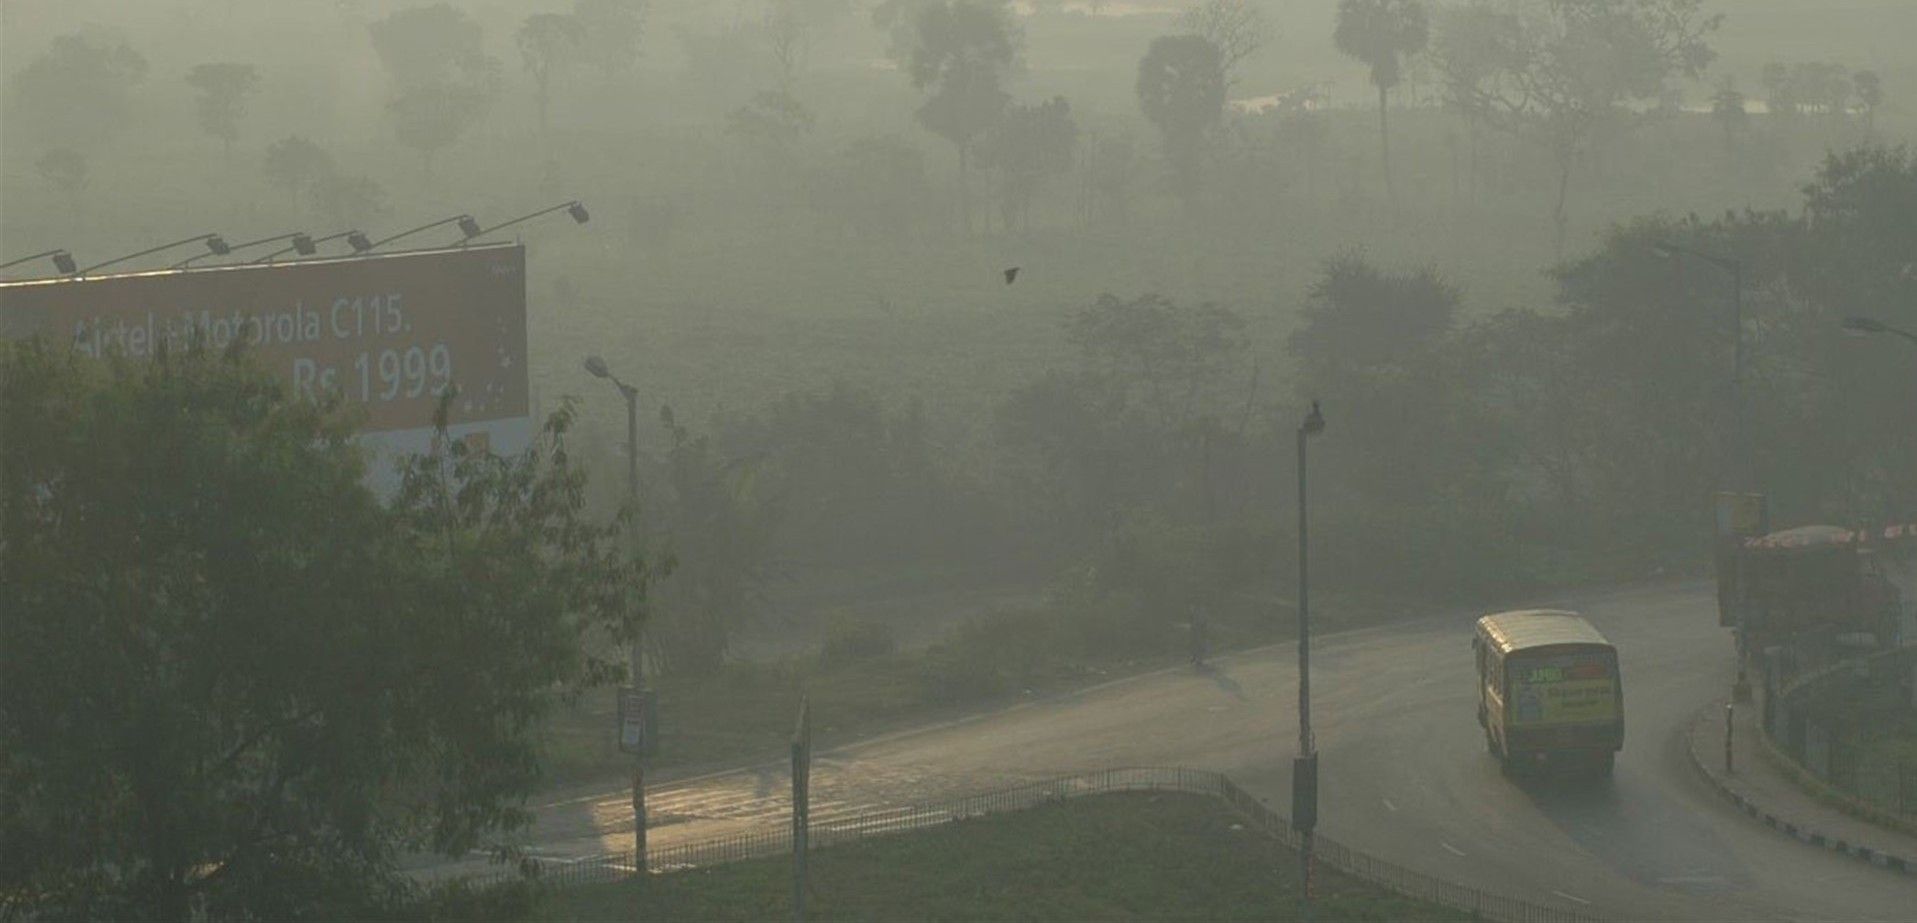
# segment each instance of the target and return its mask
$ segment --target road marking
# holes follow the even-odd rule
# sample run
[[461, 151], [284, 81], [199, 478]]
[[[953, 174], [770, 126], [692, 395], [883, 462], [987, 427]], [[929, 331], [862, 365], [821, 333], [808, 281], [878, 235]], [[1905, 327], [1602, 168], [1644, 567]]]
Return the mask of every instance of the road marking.
[[1554, 890], [1550, 893], [1582, 905], [1589, 905], [1590, 901], [1560, 890]]
[[1700, 875], [1693, 876], [1675, 876], [1661, 877], [1656, 880], [1661, 884], [1722, 884], [1726, 882], [1722, 876]]
[[1440, 841], [1440, 846], [1456, 856], [1462, 857], [1466, 854], [1447, 842]]
[[1388, 799], [1381, 799], [1384, 806], [1390, 811], [1396, 813], [1398, 810], [1397, 806]]

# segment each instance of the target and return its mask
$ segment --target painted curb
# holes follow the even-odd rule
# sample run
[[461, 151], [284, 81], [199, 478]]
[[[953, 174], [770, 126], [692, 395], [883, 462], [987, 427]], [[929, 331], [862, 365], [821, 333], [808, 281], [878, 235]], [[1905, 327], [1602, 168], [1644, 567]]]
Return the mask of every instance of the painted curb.
[[1917, 858], [1886, 853], [1874, 848], [1857, 844], [1808, 828], [1786, 819], [1752, 801], [1708, 769], [1695, 744], [1698, 729], [1722, 711], [1722, 703], [1706, 707], [1686, 730], [1686, 752], [1694, 769], [1718, 792], [1734, 804], [1740, 811], [1770, 828], [1810, 845], [1827, 849], [1881, 868], [1917, 877]]

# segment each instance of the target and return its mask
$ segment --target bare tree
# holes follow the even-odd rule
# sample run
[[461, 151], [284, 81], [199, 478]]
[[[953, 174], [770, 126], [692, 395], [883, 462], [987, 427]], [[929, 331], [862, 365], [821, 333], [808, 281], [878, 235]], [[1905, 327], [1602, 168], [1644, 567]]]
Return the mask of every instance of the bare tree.
[[1472, 86], [1455, 88], [1466, 95], [1466, 103], [1492, 124], [1547, 148], [1556, 163], [1557, 183], [1553, 219], [1557, 251], [1562, 252], [1568, 220], [1568, 191], [1577, 164], [1607, 132], [1631, 130], [1655, 115], [1641, 111], [1664, 98], [1668, 80], [1697, 77], [1715, 56], [1705, 38], [1721, 24], [1721, 17], [1701, 13], [1702, 0], [1525, 0], [1513, 27], [1496, 32], [1495, 67]]
[[1262, 11], [1243, 0], [1205, 0], [1189, 8], [1176, 19], [1177, 30], [1204, 37], [1219, 49], [1228, 84], [1236, 83], [1236, 67], [1264, 46], [1270, 35], [1270, 26]]

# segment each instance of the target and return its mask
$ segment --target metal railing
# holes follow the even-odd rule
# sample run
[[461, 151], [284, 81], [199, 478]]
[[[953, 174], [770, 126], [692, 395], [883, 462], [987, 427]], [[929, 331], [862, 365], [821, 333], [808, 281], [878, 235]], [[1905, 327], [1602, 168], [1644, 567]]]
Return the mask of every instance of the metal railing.
[[[1019, 811], [1089, 795], [1146, 791], [1174, 791], [1219, 799], [1247, 819], [1255, 829], [1293, 848], [1300, 844], [1287, 819], [1219, 772], [1183, 768], [1122, 768], [1070, 776], [918, 806], [904, 807], [815, 823], [810, 828], [810, 843], [817, 848], [935, 827], [961, 820]], [[1443, 905], [1484, 919], [1509, 923], [1599, 923], [1603, 918], [1587, 911], [1537, 903], [1445, 881], [1378, 858], [1318, 835], [1314, 847], [1318, 861], [1347, 875], [1413, 899]], [[648, 872], [658, 874], [790, 853], [792, 835], [789, 826], [779, 825], [756, 831], [650, 848], [647, 857]], [[635, 872], [631, 852], [565, 862], [526, 860], [519, 870], [467, 879], [466, 884], [477, 889], [529, 877], [547, 885], [560, 887], [621, 881]]]

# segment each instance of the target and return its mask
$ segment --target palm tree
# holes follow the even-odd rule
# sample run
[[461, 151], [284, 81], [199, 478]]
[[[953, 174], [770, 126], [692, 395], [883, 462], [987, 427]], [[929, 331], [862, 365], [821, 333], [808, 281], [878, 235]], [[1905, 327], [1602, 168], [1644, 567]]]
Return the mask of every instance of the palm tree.
[[1426, 11], [1418, 0], [1340, 0], [1333, 42], [1341, 52], [1366, 64], [1370, 70], [1371, 81], [1378, 89], [1382, 168], [1388, 197], [1395, 202], [1389, 158], [1387, 93], [1402, 81], [1403, 59], [1423, 50], [1430, 36]]

